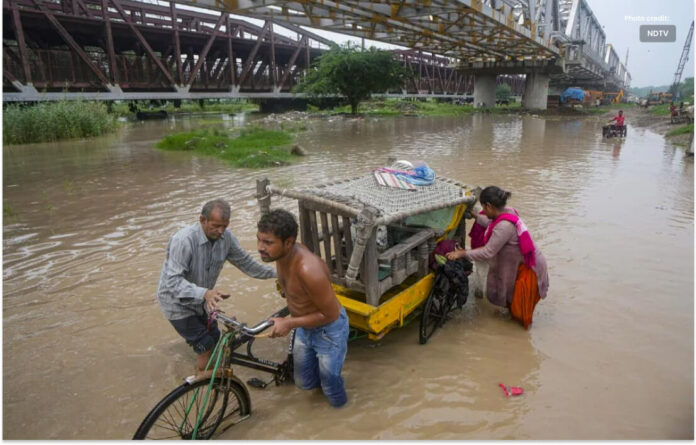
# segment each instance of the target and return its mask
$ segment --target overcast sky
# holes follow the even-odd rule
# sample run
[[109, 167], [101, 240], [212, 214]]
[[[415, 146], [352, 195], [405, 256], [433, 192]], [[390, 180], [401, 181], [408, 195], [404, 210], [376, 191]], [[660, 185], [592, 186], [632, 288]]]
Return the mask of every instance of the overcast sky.
[[[692, 0], [586, 0], [595, 15], [604, 28], [607, 42], [613, 45], [623, 63], [627, 49], [629, 50], [628, 69], [632, 77], [631, 86], [636, 87], [667, 85], [672, 84], [690, 25], [694, 18], [694, 8]], [[676, 25], [676, 41], [668, 43], [657, 43], [639, 42], [639, 29], [641, 24]], [[694, 47], [692, 38], [688, 61], [684, 69], [682, 79], [694, 76]], [[661, 17], [666, 21], [632, 21], [638, 18]]]

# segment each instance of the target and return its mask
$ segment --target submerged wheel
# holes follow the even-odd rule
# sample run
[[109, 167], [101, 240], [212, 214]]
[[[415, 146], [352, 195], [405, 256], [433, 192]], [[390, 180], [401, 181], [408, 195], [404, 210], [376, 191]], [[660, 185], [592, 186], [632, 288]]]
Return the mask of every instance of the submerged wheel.
[[419, 343], [424, 345], [433, 334], [435, 330], [443, 325], [446, 320], [447, 315], [454, 305], [454, 299], [444, 293], [441, 285], [441, 281], [447, 278], [440, 274], [436, 278], [430, 293], [426, 300], [421, 316], [419, 332]]
[[[190, 384], [186, 383], [178, 387], [161, 400], [145, 418], [132, 439], [192, 439], [194, 427], [199, 415], [201, 415], [200, 425], [196, 435], [196, 439], [209, 439], [223, 420], [226, 410], [229, 415], [240, 417], [248, 415], [250, 410], [250, 401], [247, 393], [239, 383], [232, 381], [229, 391], [221, 387], [221, 381], [216, 379], [203, 412], [201, 411], [208, 388], [211, 379], [206, 379]], [[190, 405], [189, 415], [185, 414]]]

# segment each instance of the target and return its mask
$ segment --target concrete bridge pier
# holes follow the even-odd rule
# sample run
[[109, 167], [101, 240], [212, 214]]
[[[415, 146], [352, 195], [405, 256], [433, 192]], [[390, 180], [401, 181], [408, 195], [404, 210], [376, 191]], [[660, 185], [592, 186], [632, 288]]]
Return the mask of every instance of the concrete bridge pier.
[[475, 74], [474, 79], [474, 106], [478, 108], [481, 107], [495, 107], [496, 103], [496, 96], [495, 92], [496, 88], [496, 74]]
[[530, 73], [526, 75], [524, 96], [522, 102], [522, 107], [529, 110], [547, 110], [547, 98], [549, 86], [549, 75], [542, 73]]

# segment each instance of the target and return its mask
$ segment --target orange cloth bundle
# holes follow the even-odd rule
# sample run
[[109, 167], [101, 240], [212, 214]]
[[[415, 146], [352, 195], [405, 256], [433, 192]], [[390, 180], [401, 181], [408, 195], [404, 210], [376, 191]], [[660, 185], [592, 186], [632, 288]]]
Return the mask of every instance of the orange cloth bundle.
[[519, 265], [510, 311], [513, 319], [518, 320], [527, 330], [532, 323], [533, 310], [540, 299], [536, 273], [523, 263]]

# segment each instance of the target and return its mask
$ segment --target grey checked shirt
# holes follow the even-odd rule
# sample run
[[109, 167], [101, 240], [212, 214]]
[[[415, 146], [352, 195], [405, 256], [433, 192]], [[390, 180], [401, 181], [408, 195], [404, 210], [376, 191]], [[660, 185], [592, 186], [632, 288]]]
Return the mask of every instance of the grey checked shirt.
[[170, 320], [182, 319], [191, 316], [205, 314], [204, 303], [204, 295], [206, 291], [213, 288], [226, 260], [228, 260], [244, 273], [255, 278], [273, 278], [277, 277], [275, 268], [264, 265], [253, 259], [240, 245], [229, 229], [213, 244], [205, 235], [199, 222], [178, 231], [171, 239], [167, 247], [165, 260], [161, 272], [157, 294], [157, 299], [166, 318]]

